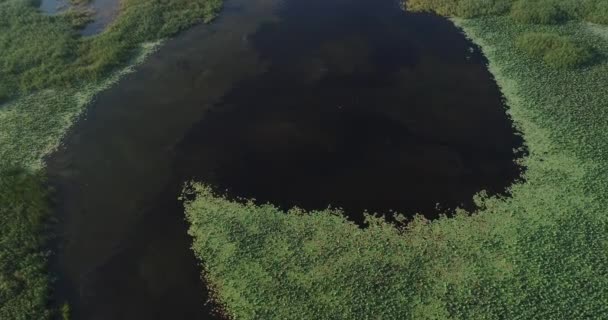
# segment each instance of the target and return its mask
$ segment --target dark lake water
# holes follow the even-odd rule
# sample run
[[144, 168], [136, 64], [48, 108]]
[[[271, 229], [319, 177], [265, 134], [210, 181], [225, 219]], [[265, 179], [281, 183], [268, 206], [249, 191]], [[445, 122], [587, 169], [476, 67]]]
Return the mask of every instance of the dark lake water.
[[196, 27], [172, 40], [113, 88], [99, 95], [82, 121], [71, 132], [63, 148], [48, 159], [50, 182], [56, 187], [59, 245], [52, 267], [58, 276], [56, 301], [70, 301], [76, 319], [211, 319], [205, 287], [199, 276], [200, 269], [191, 251], [182, 208], [177, 200], [182, 183], [192, 178], [208, 183], [232, 196], [252, 197], [286, 207], [297, 205], [311, 210], [333, 206], [346, 208], [352, 220], [360, 221], [362, 210], [420, 212], [430, 218], [437, 216], [437, 203], [441, 208], [472, 207], [472, 195], [481, 190], [502, 194], [519, 174], [512, 150], [522, 144], [504, 110], [499, 90], [485, 66], [483, 55], [447, 20], [432, 16], [403, 13], [398, 2], [387, 0], [228, 0], [220, 19], [211, 25]]

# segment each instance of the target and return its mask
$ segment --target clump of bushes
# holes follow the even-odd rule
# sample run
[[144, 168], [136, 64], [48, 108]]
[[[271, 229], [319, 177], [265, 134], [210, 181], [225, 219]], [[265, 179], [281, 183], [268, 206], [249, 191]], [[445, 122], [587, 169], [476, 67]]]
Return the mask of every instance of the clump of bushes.
[[516, 40], [517, 47], [532, 56], [542, 58], [545, 63], [550, 66], [561, 69], [574, 68], [589, 63], [593, 58], [592, 50], [586, 46], [574, 42], [570, 38], [551, 33], [525, 33]]
[[568, 20], [568, 14], [559, 6], [557, 2], [550, 0], [539, 0], [535, 1], [525, 0], [519, 0], [512, 5], [510, 16], [519, 23], [542, 24], [558, 24]]
[[408, 10], [416, 12], [422, 11], [433, 12], [444, 16], [466, 18], [474, 18], [488, 16], [496, 16], [508, 14], [517, 22], [528, 24], [558, 24], [570, 20], [582, 20], [600, 24], [608, 24], [608, 1], [604, 0], [406, 0]]
[[599, 1], [588, 6], [587, 12], [585, 16], [585, 20], [595, 23], [608, 25], [608, 1]]
[[408, 0], [406, 3], [408, 10], [413, 11], [429, 11], [434, 12], [440, 15], [467, 18], [472, 18], [484, 16], [501, 15], [507, 13], [510, 9], [512, 0]]

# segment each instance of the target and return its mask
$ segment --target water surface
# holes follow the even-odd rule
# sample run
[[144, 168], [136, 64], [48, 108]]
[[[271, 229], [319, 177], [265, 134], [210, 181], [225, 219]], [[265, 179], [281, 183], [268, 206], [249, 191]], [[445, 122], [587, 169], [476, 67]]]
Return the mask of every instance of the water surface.
[[323, 209], [329, 205], [344, 208], [351, 219], [361, 223], [364, 211], [381, 212], [397, 211], [410, 215], [421, 212], [429, 219], [458, 207], [474, 210], [472, 196], [483, 189], [494, 195], [503, 192], [518, 175], [519, 169], [513, 161], [515, 148], [521, 144], [520, 138], [514, 134], [511, 122], [506, 116], [500, 93], [485, 66], [485, 60], [478, 48], [464, 39], [447, 20], [435, 16], [402, 13], [397, 2], [387, 1], [287, 1], [280, 11], [281, 20], [265, 24], [248, 40], [268, 66], [264, 74], [240, 82], [190, 131], [176, 149], [175, 166], [182, 176], [208, 183], [231, 196], [254, 198], [261, 203], [269, 202], [287, 209], [295, 205], [308, 209]]
[[507, 119], [499, 92], [478, 49], [465, 39], [448, 21], [434, 16], [403, 14], [398, 3], [388, 0], [228, 0], [219, 20], [208, 26], [198, 26], [171, 41], [113, 88], [99, 95], [84, 118], [72, 131], [63, 148], [49, 159], [50, 182], [57, 188], [60, 246], [53, 263], [58, 279], [56, 301], [69, 300], [76, 319], [210, 319], [211, 307], [203, 304], [208, 297], [187, 237], [182, 207], [176, 200], [183, 182], [194, 177], [234, 196], [252, 197], [287, 207], [295, 205], [310, 209], [338, 206], [348, 209], [351, 219], [360, 220], [362, 210], [420, 212], [432, 218], [437, 215], [436, 204], [447, 208], [472, 206], [472, 196], [483, 188], [499, 194], [518, 176], [511, 149], [521, 143]]

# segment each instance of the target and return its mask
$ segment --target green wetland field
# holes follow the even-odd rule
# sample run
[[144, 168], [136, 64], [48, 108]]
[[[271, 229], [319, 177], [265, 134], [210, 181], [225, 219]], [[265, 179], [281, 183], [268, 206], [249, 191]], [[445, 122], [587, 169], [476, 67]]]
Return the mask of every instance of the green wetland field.
[[[490, 72], [505, 98], [506, 111], [523, 138], [523, 157], [516, 160], [523, 173], [505, 192], [481, 192], [471, 197], [474, 204], [431, 220], [414, 212], [388, 213], [390, 223], [379, 214], [366, 214], [365, 227], [350, 220], [342, 209], [310, 210], [240, 199], [219, 193], [203, 179], [191, 174], [182, 192], [170, 188], [172, 199], [182, 199], [193, 251], [201, 266], [201, 291], [208, 287], [221, 318], [246, 319], [608, 319], [608, 129], [608, 1], [597, 0], [408, 0], [404, 7], [411, 15], [434, 19], [443, 15], [483, 51]], [[86, 24], [88, 13], [76, 7], [52, 16], [41, 13], [35, 0], [0, 0], [0, 319], [71, 319], [71, 301], [58, 301], [53, 297], [58, 281], [51, 266], [60, 206], [48, 181], [46, 159], [59, 149], [68, 132], [82, 115], [98, 94], [120, 85], [120, 79], [137, 70], [172, 37], [182, 35], [187, 28], [222, 17], [221, 0], [121, 0], [119, 14], [101, 34], [83, 37], [78, 31]], [[355, 36], [337, 49], [326, 46], [340, 76], [351, 75], [353, 65], [368, 72], [366, 49]], [[318, 81], [327, 71], [320, 69], [301, 82]], [[238, 33], [236, 43], [245, 46], [256, 40]], [[282, 56], [269, 54], [265, 58], [282, 62]], [[420, 56], [402, 59], [427, 63]], [[421, 72], [405, 80], [425, 79]], [[318, 68], [316, 59], [304, 69]], [[353, 6], [367, 1], [353, 0]], [[395, 57], [379, 57], [387, 62]]]

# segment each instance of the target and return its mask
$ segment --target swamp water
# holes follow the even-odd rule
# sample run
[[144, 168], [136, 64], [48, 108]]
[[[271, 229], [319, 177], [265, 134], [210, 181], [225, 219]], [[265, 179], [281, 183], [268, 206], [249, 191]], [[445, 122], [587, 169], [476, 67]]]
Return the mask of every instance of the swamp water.
[[49, 15], [53, 15], [61, 13], [67, 10], [72, 6], [80, 7], [88, 10], [92, 10], [92, 21], [88, 23], [79, 31], [82, 36], [90, 36], [101, 33], [116, 17], [118, 15], [120, 8], [120, 0], [91, 0], [85, 1], [81, 4], [72, 5], [69, 0], [40, 0], [40, 5], [39, 7], [42, 12]]
[[63, 148], [48, 159], [50, 182], [56, 187], [59, 246], [52, 265], [58, 276], [56, 302], [70, 301], [75, 319], [213, 319], [197, 261], [190, 249], [191, 242], [178, 197], [182, 184], [189, 179], [203, 181], [232, 196], [251, 197], [285, 207], [296, 205], [310, 210], [334, 206], [346, 208], [351, 220], [360, 221], [363, 210], [421, 212], [431, 219], [438, 214], [437, 203], [441, 208], [472, 207], [472, 196], [481, 189], [500, 194], [519, 176], [512, 150], [522, 144], [506, 115], [499, 90], [487, 70], [483, 56], [449, 21], [429, 15], [403, 13], [398, 2], [390, 0], [228, 0], [220, 18], [211, 25], [195, 27], [172, 40], [113, 88], [99, 95], [82, 121], [70, 133]]

